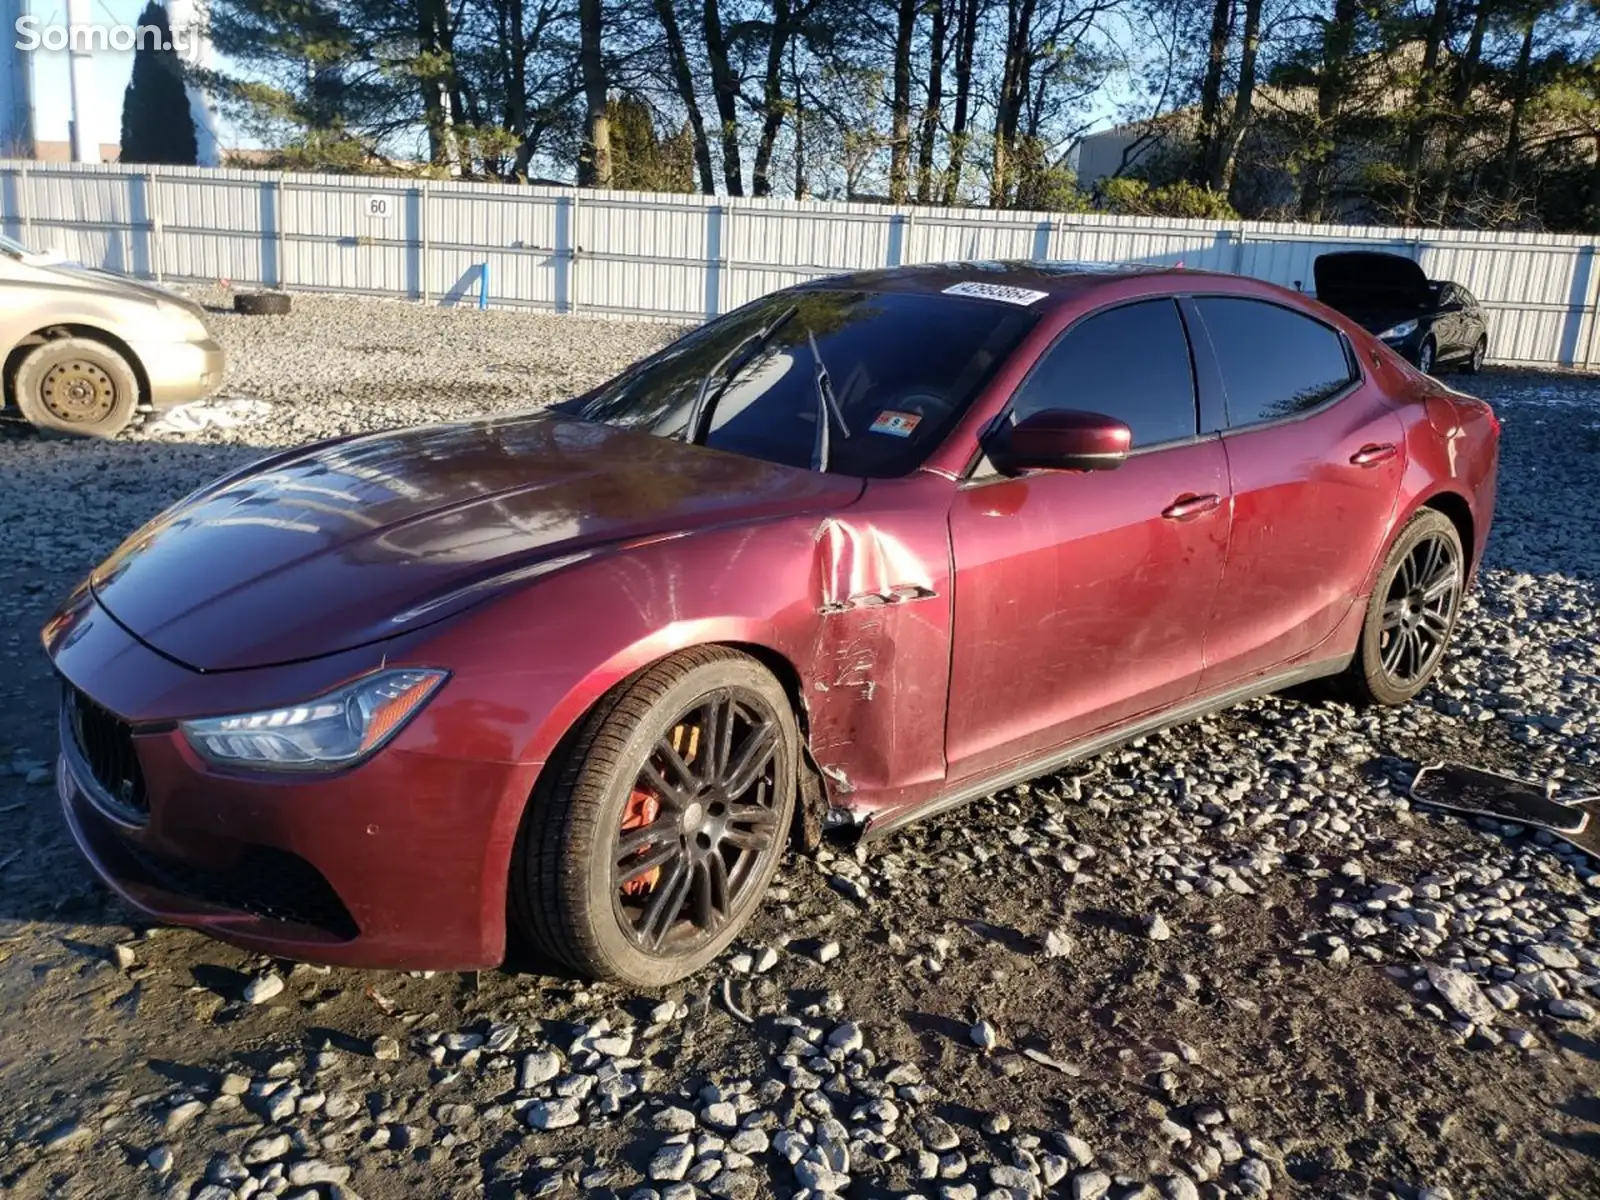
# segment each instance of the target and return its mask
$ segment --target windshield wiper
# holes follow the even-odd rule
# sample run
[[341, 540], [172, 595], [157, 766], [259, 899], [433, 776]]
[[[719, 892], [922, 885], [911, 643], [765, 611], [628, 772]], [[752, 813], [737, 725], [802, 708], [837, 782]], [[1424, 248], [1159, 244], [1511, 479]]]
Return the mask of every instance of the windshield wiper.
[[[773, 336], [795, 315], [797, 308], [791, 305], [765, 326], [735, 344], [707, 373], [701, 381], [685, 430], [684, 440], [690, 444], [704, 444], [709, 433], [716, 405], [738, 376], [761, 352]], [[739, 362], [728, 370], [720, 385], [712, 392], [711, 384], [736, 356]]]
[[848, 440], [851, 433], [840, 408], [828, 370], [820, 354], [814, 335], [807, 329], [808, 344], [814, 364], [814, 385], [818, 404], [817, 413], [818, 426], [812, 459], [812, 469], [819, 472], [827, 472], [831, 454], [830, 427], [836, 422], [841, 436]]

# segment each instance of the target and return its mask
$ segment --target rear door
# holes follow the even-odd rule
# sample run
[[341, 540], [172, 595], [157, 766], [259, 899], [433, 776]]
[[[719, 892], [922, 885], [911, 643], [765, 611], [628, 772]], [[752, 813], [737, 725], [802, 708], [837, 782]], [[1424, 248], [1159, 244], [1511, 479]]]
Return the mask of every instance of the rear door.
[[1378, 389], [1364, 382], [1349, 344], [1339, 331], [1297, 310], [1266, 301], [1232, 296], [1202, 296], [1186, 302], [1186, 311], [1196, 316], [1196, 354], [1211, 350], [1225, 397], [1225, 448], [1233, 501], [1229, 548], [1208, 638], [1202, 690], [1209, 692], [1269, 671], [1317, 661], [1324, 644], [1356, 601], [1377, 554], [1397, 500], [1404, 463], [1404, 426]]
[[947, 749], [950, 780], [965, 780], [1032, 758], [1147, 710], [1175, 704], [1195, 692], [1202, 668], [1206, 622], [1221, 575], [1227, 536], [1227, 468], [1220, 436], [1199, 437], [1192, 363], [1177, 305], [1170, 297], [1134, 302], [1090, 315], [1069, 328], [1043, 355], [1018, 390], [1006, 420], [1047, 408], [1097, 411], [1123, 419], [1134, 431], [1134, 453], [1112, 471], [1034, 472], [1007, 479], [983, 462], [956, 494], [950, 520], [956, 578]]

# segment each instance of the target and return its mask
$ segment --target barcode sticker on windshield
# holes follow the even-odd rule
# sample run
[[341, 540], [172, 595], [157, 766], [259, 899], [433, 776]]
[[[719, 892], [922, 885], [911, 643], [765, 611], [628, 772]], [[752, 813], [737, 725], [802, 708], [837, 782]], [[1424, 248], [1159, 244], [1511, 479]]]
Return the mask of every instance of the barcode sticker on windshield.
[[943, 289], [943, 294], [966, 296], [1000, 301], [1020, 306], [1029, 306], [1048, 296], [1046, 292], [999, 284], [970, 281], [953, 285]]

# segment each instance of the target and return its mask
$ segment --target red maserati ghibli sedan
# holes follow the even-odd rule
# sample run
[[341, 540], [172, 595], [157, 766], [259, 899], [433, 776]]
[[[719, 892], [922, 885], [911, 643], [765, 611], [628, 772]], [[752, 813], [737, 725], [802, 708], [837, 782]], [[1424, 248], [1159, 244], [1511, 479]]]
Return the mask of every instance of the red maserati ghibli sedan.
[[42, 635], [61, 678], [59, 793], [71, 830], [97, 872], [138, 910], [274, 955], [365, 967], [464, 969], [500, 964], [513, 934], [579, 973], [649, 987], [687, 976], [725, 949], [757, 908], [791, 838], [812, 845], [826, 826], [871, 838], [1163, 726], [1304, 680], [1340, 675], [1349, 695], [1373, 704], [1406, 703], [1438, 669], [1490, 528], [1500, 426], [1488, 406], [1419, 373], [1353, 322], [1300, 295], [1249, 279], [1172, 269], [969, 262], [852, 274], [771, 294], [697, 329], [589, 393], [538, 412], [327, 441], [273, 456], [201, 489], [134, 534], [73, 593]]

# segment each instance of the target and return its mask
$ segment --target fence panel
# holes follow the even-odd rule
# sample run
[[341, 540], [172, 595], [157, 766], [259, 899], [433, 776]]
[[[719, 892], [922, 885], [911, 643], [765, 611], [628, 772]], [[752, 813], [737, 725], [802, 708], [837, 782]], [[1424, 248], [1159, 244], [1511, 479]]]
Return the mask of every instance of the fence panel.
[[1314, 258], [1334, 250], [1377, 249], [1414, 256], [1432, 277], [1456, 280], [1477, 295], [1489, 314], [1492, 361], [1600, 369], [1600, 254], [1591, 238], [1555, 235], [1152, 218], [587, 191], [563, 188], [140, 166], [54, 164], [0, 160], [0, 231], [87, 264], [140, 277], [358, 293], [412, 299], [434, 304], [520, 306], [556, 312], [693, 322], [730, 309], [779, 287], [851, 270], [933, 261], [1049, 258], [1093, 262], [1137, 262], [1230, 271], [1312, 291]]

